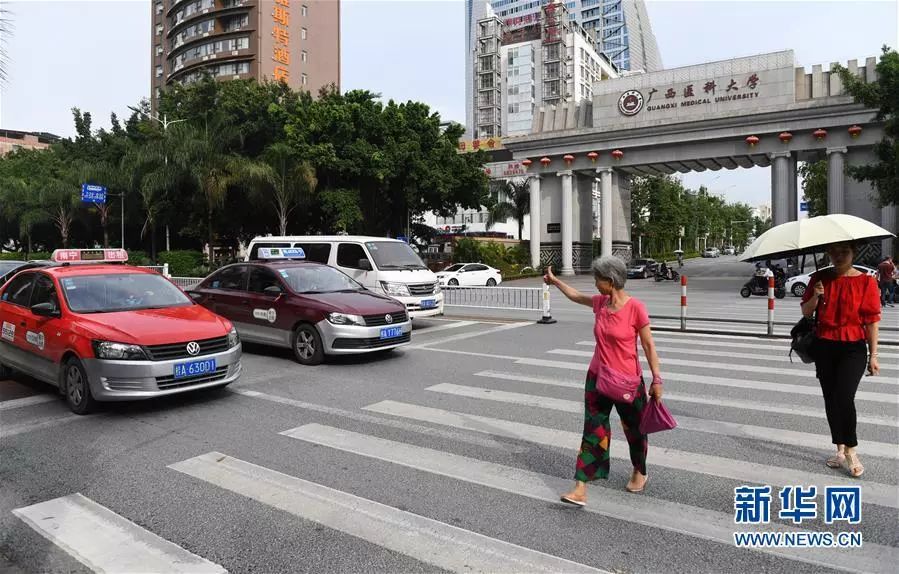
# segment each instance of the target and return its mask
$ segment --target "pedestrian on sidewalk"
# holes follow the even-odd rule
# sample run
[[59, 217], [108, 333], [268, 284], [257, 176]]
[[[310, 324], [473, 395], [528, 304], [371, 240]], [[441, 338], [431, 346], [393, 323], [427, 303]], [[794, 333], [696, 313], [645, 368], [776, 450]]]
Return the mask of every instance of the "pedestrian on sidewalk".
[[881, 307], [889, 306], [893, 308], [893, 302], [895, 287], [895, 281], [894, 276], [897, 270], [891, 255], [887, 255], [878, 266], [878, 277], [881, 296]]
[[[596, 345], [585, 381], [585, 412], [583, 437], [576, 465], [575, 478], [577, 482], [573, 490], [561, 497], [561, 501], [579, 506], [586, 505], [586, 483], [599, 478], [607, 480], [610, 468], [609, 450], [611, 437], [610, 415], [613, 405], [618, 412], [629, 446], [633, 472], [625, 489], [635, 493], [643, 491], [647, 480], [646, 460], [648, 445], [647, 435], [639, 433], [641, 414], [648, 400], [637, 350], [637, 339], [639, 338], [653, 375], [649, 396], [660, 401], [662, 397], [662, 383], [658, 358], [652, 337], [649, 318], [645, 305], [624, 290], [628, 271], [623, 262], [616, 257], [606, 256], [593, 261], [592, 270], [598, 295], [583, 293], [565, 283], [553, 274], [551, 266], [546, 269], [544, 280], [548, 285], [555, 285], [569, 300], [592, 308], [595, 316], [594, 331]], [[617, 380], [639, 380], [635, 388], [614, 399], [600, 393], [598, 389], [598, 378], [613, 374]]]
[[857, 444], [855, 395], [866, 367], [869, 375], [879, 374], [878, 352], [878, 334], [881, 317], [880, 293], [876, 279], [854, 268], [852, 264], [857, 252], [857, 244], [846, 242], [829, 246], [827, 251], [834, 267], [813, 273], [809, 283], [814, 288], [807, 290], [803, 297], [801, 307], [804, 316], [811, 317], [817, 309], [816, 335], [818, 339], [813, 350], [817, 376], [823, 392], [826, 415], [837, 452], [825, 461], [826, 466], [833, 468], [846, 467], [851, 476], [859, 478], [865, 471], [856, 451]]

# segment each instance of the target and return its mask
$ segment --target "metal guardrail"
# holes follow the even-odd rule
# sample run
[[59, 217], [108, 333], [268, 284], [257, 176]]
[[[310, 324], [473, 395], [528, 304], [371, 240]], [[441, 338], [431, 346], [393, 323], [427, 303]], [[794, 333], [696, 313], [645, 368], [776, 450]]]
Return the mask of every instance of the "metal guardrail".
[[183, 289], [189, 289], [199, 284], [204, 278], [182, 277], [169, 277], [169, 280], [175, 284]]
[[485, 287], [443, 286], [444, 306], [455, 307], [474, 307], [486, 309], [494, 309], [534, 311], [541, 311], [543, 307], [542, 289], [538, 288], [506, 287], [501, 286]]
[[170, 277], [169, 272], [169, 264], [164, 264], [162, 265], [151, 265], [139, 266], [142, 268], [149, 269], [158, 273], [166, 277]]

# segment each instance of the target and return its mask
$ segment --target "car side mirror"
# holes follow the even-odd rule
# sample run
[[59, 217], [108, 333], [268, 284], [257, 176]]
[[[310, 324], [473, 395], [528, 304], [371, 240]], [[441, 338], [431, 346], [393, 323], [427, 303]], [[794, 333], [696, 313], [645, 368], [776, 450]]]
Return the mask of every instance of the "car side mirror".
[[203, 298], [203, 294], [195, 291], [188, 291], [186, 294], [190, 297], [195, 301], [199, 301]]
[[372, 271], [372, 266], [370, 262], [367, 258], [363, 258], [358, 261], [358, 267], [360, 270], [367, 271]]
[[37, 316], [52, 318], [57, 318], [61, 316], [59, 309], [51, 303], [46, 302], [34, 305], [30, 309], [33, 314]]

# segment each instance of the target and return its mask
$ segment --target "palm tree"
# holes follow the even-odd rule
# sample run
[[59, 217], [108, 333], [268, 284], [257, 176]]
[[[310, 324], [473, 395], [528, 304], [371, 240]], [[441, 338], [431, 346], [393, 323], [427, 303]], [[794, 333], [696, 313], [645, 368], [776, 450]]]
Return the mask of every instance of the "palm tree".
[[14, 222], [18, 225], [19, 235], [19, 240], [25, 240], [26, 258], [33, 251], [32, 234], [35, 226], [48, 220], [48, 214], [40, 204], [39, 187], [34, 183], [15, 178], [4, 178], [0, 183], [0, 216], [10, 222]]
[[[83, 183], [104, 185], [109, 189], [120, 187], [121, 173], [105, 162], [99, 162], [95, 163], [83, 163], [76, 167], [80, 175], [79, 180]], [[103, 231], [103, 244], [104, 248], [109, 248], [109, 235], [108, 230], [109, 218], [111, 211], [111, 206], [108, 200], [104, 203], [95, 203], [94, 206], [96, 208], [100, 218], [101, 227]]]
[[12, 28], [12, 23], [9, 11], [2, 8], [0, 8], [0, 82], [4, 82], [7, 78], [7, 63], [6, 40], [7, 36], [11, 34]]
[[53, 223], [60, 235], [63, 248], [68, 248], [71, 229], [77, 210], [80, 204], [78, 192], [78, 185], [69, 178], [61, 179], [53, 178], [43, 184], [40, 193], [40, 202], [44, 210], [49, 214], [49, 218]]
[[287, 223], [291, 214], [298, 205], [309, 202], [317, 185], [315, 170], [309, 163], [298, 158], [293, 148], [287, 144], [278, 142], [271, 145], [264, 151], [262, 156], [265, 184], [261, 187], [271, 192], [271, 200], [278, 218], [280, 235], [287, 235]]
[[493, 191], [496, 201], [489, 207], [487, 226], [488, 230], [498, 223], [507, 221], [509, 219], [515, 219], [518, 227], [518, 240], [522, 239], [524, 217], [530, 212], [530, 185], [531, 177], [520, 179], [501, 180], [495, 183]]
[[176, 187], [180, 175], [176, 166], [167, 164], [165, 152], [167, 143], [155, 138], [143, 144], [130, 144], [130, 148], [122, 159], [120, 169], [123, 179], [123, 185], [127, 193], [139, 195], [145, 215], [145, 219], [140, 236], [144, 238], [149, 231], [151, 239], [151, 249], [150, 258], [156, 262], [156, 225], [160, 214], [165, 206], [169, 191]]

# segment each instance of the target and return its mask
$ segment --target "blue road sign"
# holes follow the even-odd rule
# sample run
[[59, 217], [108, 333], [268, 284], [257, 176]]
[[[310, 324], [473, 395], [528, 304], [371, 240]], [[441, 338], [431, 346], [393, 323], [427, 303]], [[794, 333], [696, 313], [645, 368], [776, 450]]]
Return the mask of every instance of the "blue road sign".
[[82, 184], [81, 201], [87, 203], [105, 204], [107, 196], [107, 188], [104, 186], [89, 184]]
[[800, 204], [799, 208], [800, 212], [805, 211], [809, 211], [808, 202], [800, 202]]

